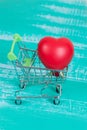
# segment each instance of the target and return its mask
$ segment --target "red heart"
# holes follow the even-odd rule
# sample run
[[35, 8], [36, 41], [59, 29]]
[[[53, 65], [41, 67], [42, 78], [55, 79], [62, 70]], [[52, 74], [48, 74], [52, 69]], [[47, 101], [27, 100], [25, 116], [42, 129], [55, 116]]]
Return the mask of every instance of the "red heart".
[[37, 49], [38, 51], [37, 52], [40, 59], [45, 66], [50, 69], [56, 69], [61, 70], [65, 68], [70, 62], [73, 56], [74, 52], [74, 47], [72, 43], [69, 39], [65, 38], [59, 38], [47, 37], [43, 37], [45, 38], [41, 39], [38, 45], [38, 49]]

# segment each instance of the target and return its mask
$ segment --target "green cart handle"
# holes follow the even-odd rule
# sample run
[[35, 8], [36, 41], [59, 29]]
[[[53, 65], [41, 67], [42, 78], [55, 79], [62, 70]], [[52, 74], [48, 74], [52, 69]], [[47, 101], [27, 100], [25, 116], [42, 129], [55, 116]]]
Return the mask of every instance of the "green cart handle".
[[10, 51], [7, 56], [10, 61], [18, 60], [17, 59], [17, 57], [14, 53], [15, 44], [18, 42], [22, 41], [22, 39], [20, 35], [19, 34], [15, 34], [13, 37], [13, 40], [12, 45]]

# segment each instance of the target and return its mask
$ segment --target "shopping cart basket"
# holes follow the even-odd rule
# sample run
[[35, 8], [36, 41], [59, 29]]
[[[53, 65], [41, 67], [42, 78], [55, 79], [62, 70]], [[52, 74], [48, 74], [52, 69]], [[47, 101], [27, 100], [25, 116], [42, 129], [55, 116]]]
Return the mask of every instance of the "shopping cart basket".
[[[37, 50], [34, 50], [27, 48], [26, 47], [22, 41], [22, 40], [19, 34], [15, 34], [13, 39], [14, 39], [11, 47], [11, 51], [8, 54], [8, 58], [12, 63], [14, 67], [16, 73], [19, 81], [19, 86], [18, 90], [15, 93], [15, 102], [16, 104], [20, 104], [22, 103], [22, 99], [39, 98], [50, 98], [52, 99], [54, 104], [56, 104], [56, 105], [60, 103], [60, 97], [62, 92], [62, 88], [61, 85], [65, 80], [67, 75], [68, 67], [67, 67], [63, 70], [60, 71], [60, 70], [47, 69], [41, 62], [37, 54]], [[37, 85], [42, 85], [40, 92], [41, 92], [40, 95], [36, 96], [32, 95], [32, 96], [27, 95], [23, 96], [22, 94], [20, 95], [19, 93], [24, 91], [28, 86], [32, 85], [32, 86], [36, 84]], [[48, 94], [44, 94], [44, 90], [50, 86], [50, 85], [55, 86], [56, 93], [57, 94], [53, 96]], [[18, 47], [18, 50], [15, 52], [18, 52], [18, 55], [15, 55], [14, 53], [14, 49], [16, 43]]]

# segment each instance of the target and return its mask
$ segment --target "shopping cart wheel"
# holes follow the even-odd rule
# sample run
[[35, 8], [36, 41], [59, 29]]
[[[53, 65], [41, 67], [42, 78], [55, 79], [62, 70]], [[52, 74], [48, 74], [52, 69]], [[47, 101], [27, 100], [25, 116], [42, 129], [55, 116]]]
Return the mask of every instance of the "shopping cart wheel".
[[60, 100], [57, 98], [56, 97], [53, 101], [53, 104], [58, 105], [60, 104]]
[[19, 83], [19, 87], [22, 89], [23, 89], [27, 86], [26, 85], [25, 83], [21, 83], [20, 85]]
[[22, 104], [22, 100], [20, 99], [15, 99], [15, 104], [18, 105]]
[[60, 93], [60, 87], [62, 86], [58, 85], [56, 87], [56, 92], [59, 93]]

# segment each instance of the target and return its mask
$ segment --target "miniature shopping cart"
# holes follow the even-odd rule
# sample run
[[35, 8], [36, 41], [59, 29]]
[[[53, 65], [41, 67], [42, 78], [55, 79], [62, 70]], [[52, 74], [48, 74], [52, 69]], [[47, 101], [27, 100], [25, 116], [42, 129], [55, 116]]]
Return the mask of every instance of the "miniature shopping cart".
[[[14, 36], [13, 44], [12, 42], [11, 50], [8, 54], [8, 58], [12, 63], [14, 67], [16, 73], [19, 81], [19, 87], [17, 91], [15, 91], [15, 102], [16, 104], [20, 104], [22, 103], [22, 99], [40, 98], [48, 98], [52, 99], [53, 103], [57, 105], [58, 104], [60, 103], [60, 98], [62, 91], [62, 89], [61, 84], [65, 81], [67, 74], [68, 68], [67, 66], [64, 70], [58, 71], [60, 70], [47, 69], [41, 62], [37, 54], [37, 50], [34, 50], [27, 48], [26, 47], [22, 41], [20, 35], [16, 34]], [[32, 86], [36, 84], [36, 85], [40, 85], [42, 86], [40, 91], [40, 95], [28, 95], [18, 94], [21, 93], [29, 86], [32, 85]], [[54, 86], [56, 94], [52, 96], [53, 95], [45, 94], [44, 92], [46, 88], [51, 87], [49, 86]], [[17, 54], [14, 53], [14, 49], [16, 43], [18, 47], [18, 49], [16, 51]]]

